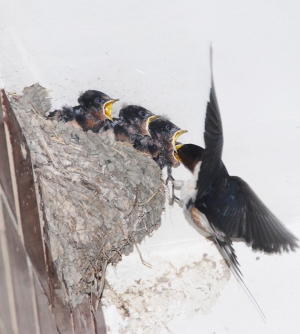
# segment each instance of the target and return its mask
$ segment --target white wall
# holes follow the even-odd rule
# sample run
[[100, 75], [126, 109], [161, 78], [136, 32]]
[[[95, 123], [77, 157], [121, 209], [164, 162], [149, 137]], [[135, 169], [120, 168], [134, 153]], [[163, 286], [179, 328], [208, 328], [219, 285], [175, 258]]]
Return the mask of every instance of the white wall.
[[[300, 110], [299, 92], [300, 88], [300, 3], [296, 1], [191, 1], [111, 1], [42, 1], [2, 0], [0, 4], [0, 87], [20, 93], [23, 87], [38, 82], [50, 90], [54, 108], [67, 104], [75, 104], [80, 90], [98, 89], [127, 103], [140, 104], [158, 114], [165, 113], [178, 125], [190, 131], [180, 139], [186, 143], [191, 142], [203, 145], [203, 128], [205, 108], [209, 90], [209, 46], [212, 41], [214, 52], [214, 77], [223, 123], [225, 138], [223, 159], [230, 173], [244, 178], [267, 205], [296, 235], [300, 236]], [[154, 267], [151, 271], [142, 265], [136, 253], [125, 258], [117, 267], [117, 272], [109, 271], [108, 280], [116, 291], [123, 292], [141, 279], [143, 292], [149, 292], [146, 305], [139, 304], [133, 291], [128, 292], [131, 302], [129, 319], [122, 319], [115, 307], [107, 306], [106, 313], [111, 332], [122, 332], [143, 333], [161, 332], [184, 333], [295, 333], [299, 327], [300, 271], [300, 253], [278, 256], [270, 256], [253, 252], [241, 242], [235, 245], [246, 281], [267, 317], [265, 324], [233, 276], [227, 283], [226, 273], [219, 268], [221, 258], [214, 246], [187, 223], [177, 205], [164, 214], [163, 226], [140, 246], [143, 256]], [[210, 284], [217, 277], [224, 279], [222, 287], [215, 281], [205, 306], [198, 313], [197, 306], [204, 302], [195, 285]], [[157, 299], [157, 277], [167, 277], [168, 283]], [[176, 178], [187, 179], [190, 174], [180, 166], [174, 173]], [[217, 268], [202, 268], [204, 252], [211, 263], [216, 262]], [[148, 309], [149, 315], [138, 325], [138, 318], [146, 314], [144, 308]], [[173, 289], [174, 294], [168, 294], [168, 288]], [[178, 271], [182, 267], [179, 280]]]

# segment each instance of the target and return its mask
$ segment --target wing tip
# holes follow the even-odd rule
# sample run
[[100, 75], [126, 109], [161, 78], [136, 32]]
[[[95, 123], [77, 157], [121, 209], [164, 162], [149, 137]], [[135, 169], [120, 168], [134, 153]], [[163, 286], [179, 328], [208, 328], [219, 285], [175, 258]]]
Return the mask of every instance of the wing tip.
[[300, 247], [298, 238], [291, 234], [286, 238], [280, 240], [275, 243], [258, 243], [252, 242], [251, 246], [253, 250], [256, 250], [261, 251], [268, 254], [276, 254], [289, 253], [290, 251], [295, 252]]

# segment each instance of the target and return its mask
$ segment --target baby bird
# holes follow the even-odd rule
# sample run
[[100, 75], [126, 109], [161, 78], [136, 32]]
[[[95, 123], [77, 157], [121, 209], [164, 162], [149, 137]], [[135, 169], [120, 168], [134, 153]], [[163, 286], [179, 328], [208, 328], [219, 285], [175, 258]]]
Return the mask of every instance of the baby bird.
[[112, 110], [112, 106], [114, 102], [118, 101], [118, 99], [113, 99], [108, 96], [100, 91], [93, 90], [89, 90], [80, 95], [78, 99], [79, 105], [74, 107], [65, 106], [60, 110], [55, 110], [49, 113], [48, 118], [53, 119], [67, 123], [74, 126], [79, 127], [86, 131], [90, 130], [96, 133], [100, 133], [110, 128], [111, 128], [111, 123], [113, 119], [111, 115]]
[[164, 118], [159, 118], [151, 122], [149, 126], [149, 130], [151, 137], [139, 138], [135, 140], [134, 145], [135, 148], [140, 151], [148, 154], [152, 156], [153, 160], [158, 164], [161, 169], [167, 166], [167, 173], [166, 186], [170, 181], [172, 186], [171, 191], [169, 199], [169, 205], [173, 205], [174, 201], [179, 201], [174, 192], [174, 179], [172, 175], [172, 167], [176, 168], [180, 164], [177, 160], [174, 155], [175, 151], [175, 147], [178, 137], [188, 131], [182, 130], [177, 126], [168, 120]]
[[116, 141], [124, 141], [133, 144], [136, 139], [141, 139], [145, 136], [150, 136], [148, 128], [150, 123], [159, 116], [154, 115], [152, 112], [140, 106], [130, 105], [125, 107], [120, 110], [118, 119], [114, 119], [113, 128], [114, 133]]
[[134, 143], [134, 147], [138, 150], [145, 153], [150, 154], [157, 163], [161, 169], [167, 166], [179, 167], [179, 163], [174, 156], [175, 146], [177, 140], [179, 136], [187, 131], [181, 129], [170, 121], [162, 117], [156, 119], [150, 123], [149, 127], [150, 137], [137, 138]]

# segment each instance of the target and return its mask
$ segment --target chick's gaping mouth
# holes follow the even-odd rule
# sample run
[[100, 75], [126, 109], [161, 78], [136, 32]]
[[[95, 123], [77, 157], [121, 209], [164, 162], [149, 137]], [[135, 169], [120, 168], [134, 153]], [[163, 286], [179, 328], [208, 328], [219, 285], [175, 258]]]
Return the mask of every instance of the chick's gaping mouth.
[[151, 136], [151, 135], [149, 131], [149, 124], [154, 120], [160, 116], [154, 115], [152, 116], [151, 116], [147, 119], [145, 129], [146, 136], [147, 134], [150, 138]]
[[106, 117], [112, 121], [113, 121], [113, 119], [111, 115], [112, 111], [112, 105], [117, 101], [119, 100], [117, 99], [113, 99], [115, 100], [110, 100], [104, 104], [103, 109], [103, 111]]
[[174, 156], [179, 163], [181, 163], [181, 161], [180, 157], [178, 153], [178, 150], [185, 144], [177, 144], [175, 145]]
[[183, 134], [184, 133], [189, 132], [186, 130], [180, 130], [176, 132], [174, 133], [176, 134], [174, 134], [172, 142], [173, 146], [173, 155], [176, 160], [180, 163], [181, 161], [177, 151], [179, 148], [183, 146], [183, 144], [178, 144], [176, 143], [179, 136]]

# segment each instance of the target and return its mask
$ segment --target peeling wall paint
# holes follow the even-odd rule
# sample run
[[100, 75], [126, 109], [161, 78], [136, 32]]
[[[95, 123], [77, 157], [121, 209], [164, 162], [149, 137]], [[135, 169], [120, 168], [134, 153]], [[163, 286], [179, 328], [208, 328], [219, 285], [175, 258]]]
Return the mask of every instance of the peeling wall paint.
[[108, 273], [107, 278], [108, 283], [104, 292], [102, 302], [108, 328], [108, 333], [142, 333], [153, 334], [160, 333], [162, 328], [168, 328], [168, 324], [174, 317], [181, 314], [189, 318], [201, 313], [206, 314], [211, 313], [211, 307], [216, 303], [221, 291], [226, 285], [230, 277], [230, 272], [224, 260], [215, 259], [210, 257], [205, 253], [200, 256], [198, 247], [187, 249], [184, 254], [180, 251], [174, 251], [170, 254], [149, 254], [144, 256], [144, 260], [152, 265], [152, 268], [138, 266], [139, 270], [133, 270], [140, 260], [137, 256], [128, 257], [117, 266], [116, 271], [112, 268]]

